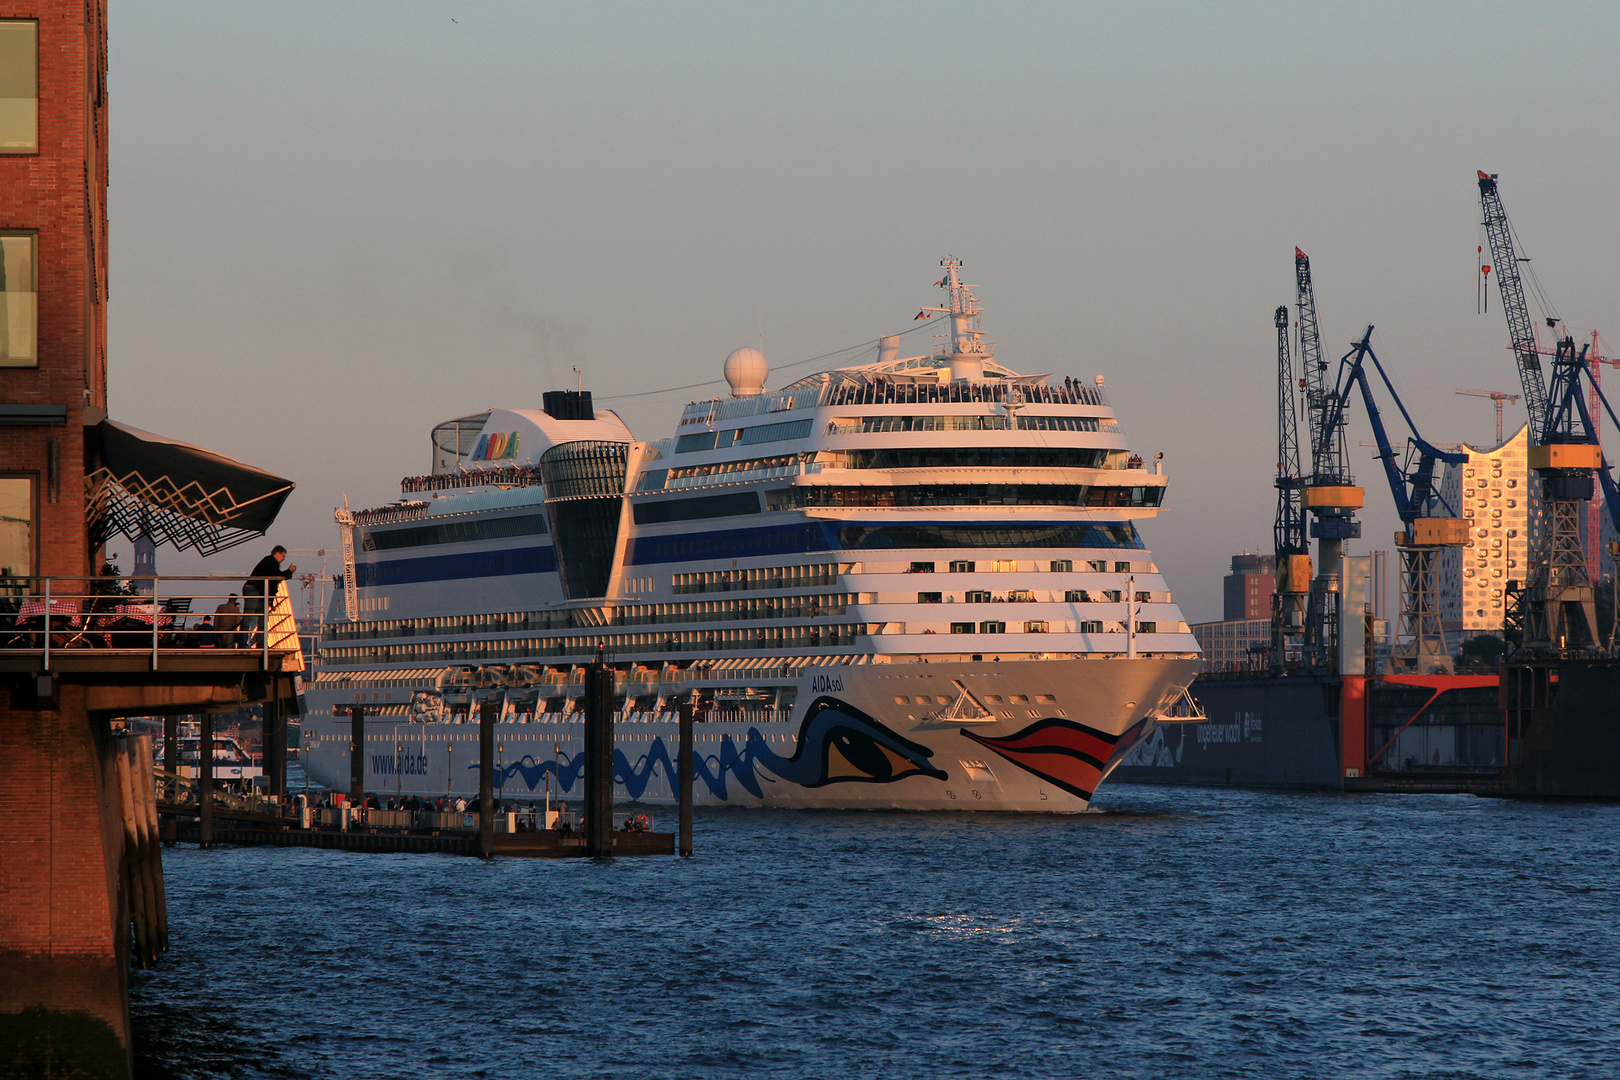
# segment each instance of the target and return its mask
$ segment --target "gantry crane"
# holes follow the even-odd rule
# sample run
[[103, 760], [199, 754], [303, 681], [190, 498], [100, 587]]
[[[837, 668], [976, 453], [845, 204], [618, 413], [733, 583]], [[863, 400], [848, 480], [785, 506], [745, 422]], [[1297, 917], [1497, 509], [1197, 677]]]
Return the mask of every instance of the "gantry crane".
[[1456, 389], [1455, 394], [1465, 396], [1472, 396], [1492, 399], [1495, 407], [1496, 431], [1496, 440], [1495, 445], [1499, 446], [1503, 443], [1504, 435], [1504, 426], [1503, 419], [1505, 402], [1516, 404], [1520, 399], [1519, 395], [1512, 395], [1504, 392], [1473, 389]]
[[1307, 479], [1301, 473], [1296, 404], [1298, 388], [1290, 357], [1290, 321], [1287, 305], [1277, 307], [1273, 316], [1277, 342], [1278, 455], [1276, 485], [1278, 496], [1274, 529], [1275, 585], [1272, 610], [1270, 664], [1275, 671], [1291, 666], [1302, 658], [1311, 572], [1309, 549], [1301, 497]]
[[[1592, 498], [1594, 470], [1606, 471], [1588, 407], [1578, 400], [1581, 376], [1586, 370], [1585, 345], [1577, 352], [1573, 339], [1566, 335], [1556, 344], [1552, 391], [1545, 385], [1533, 322], [1530, 318], [1510, 223], [1503, 209], [1496, 176], [1479, 171], [1478, 178], [1484, 220], [1529, 416], [1529, 467], [1540, 479], [1542, 519], [1531, 552], [1526, 580], [1507, 582], [1508, 605], [1504, 635], [1510, 646], [1532, 650], [1581, 650], [1598, 646], [1594, 588], [1579, 531], [1582, 511]], [[1544, 319], [1549, 327], [1559, 327], [1561, 320], [1550, 310]]]
[[[1468, 541], [1467, 522], [1458, 516], [1457, 508], [1447, 505], [1437, 489], [1435, 472], [1440, 464], [1463, 464], [1468, 454], [1443, 450], [1424, 440], [1369, 342], [1374, 327], [1370, 326], [1341, 361], [1333, 405], [1337, 415], [1329, 416], [1342, 426], [1342, 413], [1352, 389], [1359, 389], [1403, 530], [1394, 536], [1401, 559], [1401, 618], [1390, 662], [1396, 671], [1423, 674], [1453, 671], [1453, 662], [1442, 628], [1438, 600], [1437, 558], [1442, 549], [1464, 547]], [[1410, 431], [1404, 463], [1398, 463], [1367, 374], [1369, 360]]]
[[1299, 343], [1311, 443], [1311, 471], [1302, 495], [1303, 508], [1315, 516], [1309, 531], [1318, 541], [1316, 572], [1309, 594], [1304, 646], [1308, 665], [1319, 671], [1333, 671], [1337, 666], [1340, 580], [1338, 574], [1343, 541], [1361, 536], [1361, 527], [1353, 513], [1364, 504], [1364, 493], [1349, 473], [1344, 428], [1344, 403], [1327, 384], [1327, 363], [1323, 361], [1309, 257], [1296, 246], [1296, 296], [1299, 318]]
[[[1496, 175], [1478, 171], [1478, 182], [1486, 230], [1519, 374], [1529, 417], [1532, 443], [1546, 425], [1548, 401], [1537, 344], [1534, 324], [1529, 313], [1511, 227], [1502, 205]], [[1557, 326], [1556, 316], [1548, 314], [1548, 326]]]

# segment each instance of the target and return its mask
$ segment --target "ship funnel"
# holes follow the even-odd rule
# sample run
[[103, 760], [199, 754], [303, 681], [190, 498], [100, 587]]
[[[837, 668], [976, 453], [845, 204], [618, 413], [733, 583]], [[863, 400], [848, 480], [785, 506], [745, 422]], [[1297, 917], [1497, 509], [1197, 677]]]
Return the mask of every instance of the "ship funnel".
[[887, 364], [897, 360], [899, 348], [898, 335], [883, 335], [878, 340], [878, 364]]

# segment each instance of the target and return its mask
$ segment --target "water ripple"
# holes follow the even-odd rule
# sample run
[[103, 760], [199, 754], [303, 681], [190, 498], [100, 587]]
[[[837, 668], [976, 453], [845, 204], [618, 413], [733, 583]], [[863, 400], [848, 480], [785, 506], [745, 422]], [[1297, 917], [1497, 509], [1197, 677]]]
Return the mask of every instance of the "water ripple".
[[132, 978], [140, 1075], [156, 1078], [444, 1077], [983, 1077], [1607, 1077], [1620, 1044], [1620, 938], [1610, 902], [1620, 884], [1620, 806], [1519, 803], [1445, 796], [1376, 797], [1104, 787], [1095, 813], [1066, 818], [700, 811], [695, 858], [552, 862], [263, 849], [165, 852], [174, 945], [161, 967]]

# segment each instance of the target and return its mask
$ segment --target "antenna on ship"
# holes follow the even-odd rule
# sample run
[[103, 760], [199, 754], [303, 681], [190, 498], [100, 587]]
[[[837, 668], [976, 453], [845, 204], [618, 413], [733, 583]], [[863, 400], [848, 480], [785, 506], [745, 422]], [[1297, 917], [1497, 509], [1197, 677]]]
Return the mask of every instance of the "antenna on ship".
[[982, 311], [968, 286], [961, 281], [960, 274], [963, 263], [953, 255], [947, 255], [940, 264], [946, 273], [936, 285], [948, 291], [948, 307], [924, 307], [920, 313], [942, 313], [950, 316], [951, 342], [947, 356], [950, 362], [952, 380], [979, 381], [983, 376], [983, 363], [991, 351], [984, 342], [978, 319]]

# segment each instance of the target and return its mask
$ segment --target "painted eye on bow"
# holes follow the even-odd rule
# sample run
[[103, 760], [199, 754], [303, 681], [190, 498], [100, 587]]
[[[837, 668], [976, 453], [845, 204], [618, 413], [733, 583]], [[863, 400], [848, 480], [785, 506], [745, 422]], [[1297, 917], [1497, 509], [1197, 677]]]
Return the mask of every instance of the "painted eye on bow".
[[932, 751], [891, 731], [860, 710], [834, 698], [826, 697], [816, 700], [808, 710], [797, 743], [798, 751], [791, 759], [775, 756], [762, 746], [758, 758], [760, 764], [784, 779], [810, 788], [841, 782], [888, 783], [919, 774], [943, 781], [947, 774], [929, 764]]

